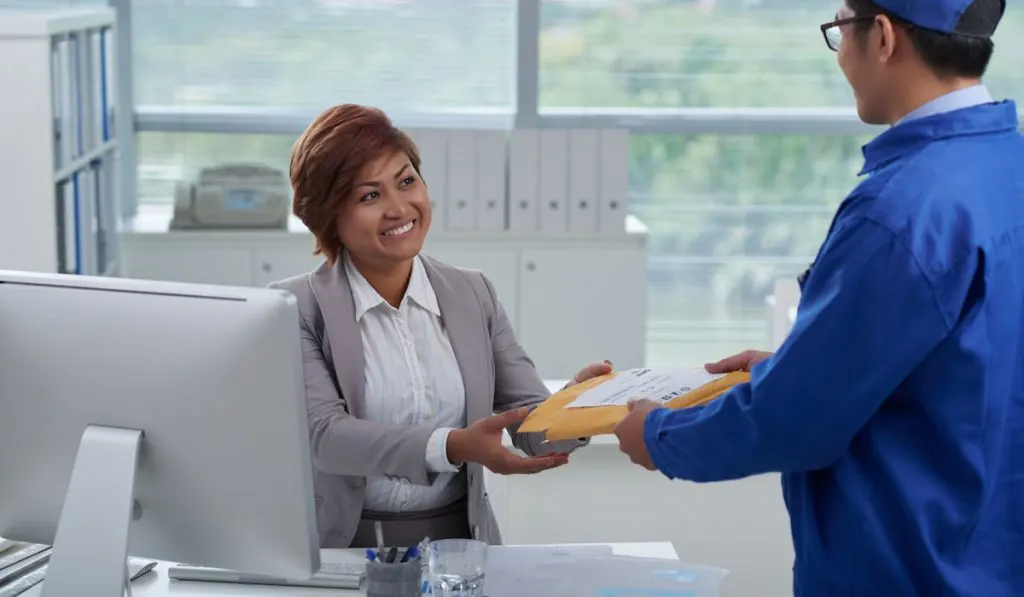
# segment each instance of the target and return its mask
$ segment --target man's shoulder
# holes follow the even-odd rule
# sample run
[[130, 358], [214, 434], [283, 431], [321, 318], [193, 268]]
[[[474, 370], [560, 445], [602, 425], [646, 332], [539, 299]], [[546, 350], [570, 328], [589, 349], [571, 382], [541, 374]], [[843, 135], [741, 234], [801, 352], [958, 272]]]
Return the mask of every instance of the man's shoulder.
[[992, 168], [992, 164], [966, 159], [957, 150], [962, 144], [935, 143], [925, 150], [861, 182], [851, 197], [847, 215], [864, 217], [887, 229], [919, 262], [922, 268], [932, 276], [939, 276], [955, 268], [970, 255], [991, 244], [1010, 229], [1024, 224], [1024, 177], [1009, 168]]
[[989, 228], [1000, 226], [1001, 221], [988, 219], [986, 215], [998, 213], [1002, 206], [1019, 207], [1024, 199], [1024, 177], [1018, 164], [1024, 160], [1024, 139], [1017, 133], [994, 136], [964, 136], [938, 140], [927, 145], [924, 149], [897, 161], [891, 166], [863, 181], [859, 188], [876, 197], [871, 214], [872, 218], [897, 230], [912, 229], [914, 225], [933, 225], [927, 218], [940, 218], [939, 224], [947, 224], [967, 218], [976, 224], [972, 228], [957, 227], [947, 231], [970, 235], [987, 234]]

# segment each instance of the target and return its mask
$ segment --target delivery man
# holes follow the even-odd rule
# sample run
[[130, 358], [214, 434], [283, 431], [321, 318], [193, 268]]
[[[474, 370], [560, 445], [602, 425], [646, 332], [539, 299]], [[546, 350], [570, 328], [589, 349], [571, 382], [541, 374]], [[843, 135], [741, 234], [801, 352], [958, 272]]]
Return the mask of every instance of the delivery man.
[[1011, 101], [994, 102], [979, 81], [993, 52], [992, 36], [1006, 6], [1001, 0], [849, 0], [822, 30], [854, 92], [859, 116], [868, 123], [892, 125], [864, 148], [863, 180], [840, 205], [814, 263], [802, 280], [802, 298], [791, 334], [774, 355], [747, 353], [708, 367], [713, 371], [749, 368], [752, 379], [702, 407], [675, 411], [640, 402], [616, 430], [622, 449], [634, 462], [670, 477], [705, 483], [781, 471], [795, 548], [794, 584], [796, 596], [1024, 597], [1024, 140], [1018, 131], [1017, 106]]

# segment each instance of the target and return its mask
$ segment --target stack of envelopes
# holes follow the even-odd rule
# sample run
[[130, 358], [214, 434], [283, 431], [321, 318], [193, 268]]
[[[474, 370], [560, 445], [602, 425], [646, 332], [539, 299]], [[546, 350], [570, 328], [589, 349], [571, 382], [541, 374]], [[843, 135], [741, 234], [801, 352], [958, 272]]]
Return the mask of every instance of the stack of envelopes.
[[[519, 432], [544, 432], [547, 440], [552, 441], [611, 434], [616, 426], [628, 413], [628, 405], [616, 405], [585, 407], [569, 407], [580, 395], [615, 377], [617, 372], [588, 380], [557, 392], [535, 408], [519, 428]], [[746, 372], [735, 372], [726, 374], [688, 392], [668, 400], [665, 404], [668, 408], [678, 409], [696, 406], [709, 402], [738, 384], [749, 382], [751, 376]]]

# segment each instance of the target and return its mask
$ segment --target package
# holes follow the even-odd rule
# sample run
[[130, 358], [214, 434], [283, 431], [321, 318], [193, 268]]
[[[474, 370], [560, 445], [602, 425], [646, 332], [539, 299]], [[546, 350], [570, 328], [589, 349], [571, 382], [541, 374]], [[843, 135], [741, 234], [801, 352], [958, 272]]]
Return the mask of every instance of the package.
[[[590, 379], [555, 393], [531, 412], [519, 429], [520, 432], [544, 432], [547, 440], [552, 441], [611, 434], [616, 426], [628, 413], [628, 405], [619, 400], [609, 399], [607, 405], [577, 407], [572, 404], [584, 394], [614, 380], [618, 375], [659, 374], [652, 369], [635, 369], [610, 374]], [[709, 376], [710, 381], [698, 387], [687, 387], [670, 396], [659, 396], [667, 408], [684, 408], [696, 406], [709, 402], [738, 384], [750, 382], [750, 375], [746, 372], [734, 372], [719, 376]]]

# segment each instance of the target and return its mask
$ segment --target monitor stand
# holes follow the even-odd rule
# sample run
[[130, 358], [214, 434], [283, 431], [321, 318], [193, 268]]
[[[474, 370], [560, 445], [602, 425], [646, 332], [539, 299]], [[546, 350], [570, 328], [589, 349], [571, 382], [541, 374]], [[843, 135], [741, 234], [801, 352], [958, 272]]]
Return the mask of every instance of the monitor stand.
[[129, 526], [133, 516], [134, 488], [142, 431], [92, 425], [86, 428], [77, 453], [41, 592], [41, 597], [121, 597], [130, 592], [127, 564], [127, 551]]

